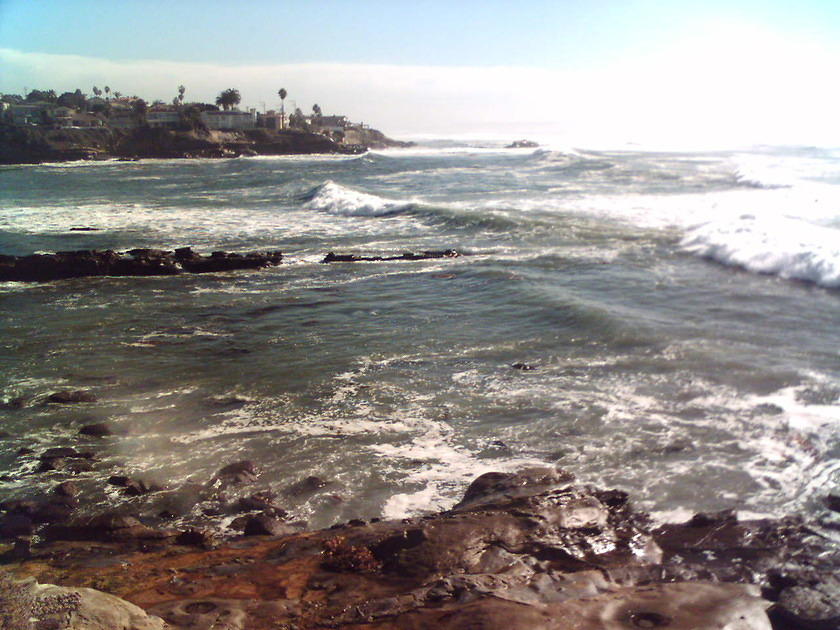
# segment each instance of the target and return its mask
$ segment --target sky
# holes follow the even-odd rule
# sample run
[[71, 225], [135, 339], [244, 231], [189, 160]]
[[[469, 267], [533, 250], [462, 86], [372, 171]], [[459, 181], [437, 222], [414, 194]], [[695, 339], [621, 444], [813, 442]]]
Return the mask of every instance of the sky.
[[277, 109], [279, 87], [288, 90], [287, 104], [308, 111], [317, 102], [325, 113], [341, 113], [398, 137], [549, 137], [574, 143], [621, 142], [724, 145], [763, 144], [840, 144], [840, 0], [703, 0], [577, 0], [482, 1], [322, 0], [318, 2], [185, 0], [0, 0], [0, 93], [19, 93], [32, 88], [91, 92], [94, 85], [153, 100], [171, 101], [181, 83], [187, 87], [186, 100], [212, 101], [226, 87], [240, 90], [243, 108]]

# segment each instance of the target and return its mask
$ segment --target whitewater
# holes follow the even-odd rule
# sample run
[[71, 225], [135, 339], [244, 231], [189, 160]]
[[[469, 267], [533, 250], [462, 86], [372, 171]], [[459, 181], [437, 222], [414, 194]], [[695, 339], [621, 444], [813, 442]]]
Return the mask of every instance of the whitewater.
[[[806, 147], [760, 147], [735, 151], [592, 150], [568, 147], [507, 149], [497, 142], [429, 142], [412, 148], [375, 151], [360, 155], [50, 164], [0, 169], [0, 255], [68, 250], [194, 247], [197, 251], [283, 250], [283, 265], [262, 271], [159, 278], [95, 278], [0, 285], [0, 432], [0, 495], [21, 498], [65, 479], [65, 472], [35, 473], [38, 459], [17, 452], [64, 445], [96, 450], [94, 469], [74, 475], [91, 509], [119, 505], [155, 523], [167, 493], [129, 498], [102, 486], [115, 473], [149, 476], [172, 487], [207, 481], [222, 464], [250, 458], [264, 473], [248, 490], [277, 492], [292, 517], [319, 528], [347, 518], [400, 517], [448, 508], [480, 472], [549, 464], [569, 469], [585, 482], [626, 489], [663, 520], [679, 518], [689, 512], [732, 508], [749, 515], [800, 513], [828, 519], [822, 498], [840, 486], [840, 150]], [[462, 255], [447, 259], [322, 264], [326, 252], [373, 257], [452, 248]], [[94, 391], [98, 402], [75, 407], [43, 404], [47, 395], [62, 388]], [[80, 425], [107, 421], [121, 435], [89, 443], [78, 436]], [[194, 507], [177, 518], [224, 527], [227, 519]], [[324, 482], [307, 494], [292, 491], [307, 476]]]

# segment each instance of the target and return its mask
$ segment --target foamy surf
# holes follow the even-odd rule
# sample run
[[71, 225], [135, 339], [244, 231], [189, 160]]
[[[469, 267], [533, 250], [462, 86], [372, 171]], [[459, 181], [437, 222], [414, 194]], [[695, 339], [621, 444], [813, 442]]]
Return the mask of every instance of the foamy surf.
[[814, 225], [800, 220], [781, 218], [762, 218], [746, 215], [730, 221], [705, 223], [688, 231], [681, 243], [684, 250], [699, 256], [711, 259], [727, 265], [740, 267], [756, 273], [777, 275], [786, 279], [808, 281], [827, 288], [840, 288], [840, 230]]
[[[89, 481], [99, 498], [106, 476], [130, 470], [175, 482], [208, 480], [225, 464], [248, 458], [264, 471], [248, 492], [272, 489], [291, 513], [321, 527], [350, 518], [399, 517], [452, 506], [475, 475], [532, 463], [567, 467], [583, 482], [621, 488], [645, 499], [644, 509], [818, 513], [825, 492], [837, 492], [837, 399], [830, 396], [838, 371], [837, 294], [792, 282], [756, 280], [747, 273], [722, 274], [696, 257], [831, 285], [840, 194], [830, 157], [807, 151], [765, 151], [742, 161], [740, 153], [646, 153], [639, 148], [608, 152], [552, 147], [526, 151], [463, 146], [449, 150], [396, 150], [350, 158], [287, 158], [140, 162], [61, 170], [36, 167], [5, 171], [0, 197], [0, 252], [20, 254], [73, 249], [193, 246], [196, 251], [282, 249], [283, 265], [262, 271], [153, 279], [77, 279], [15, 289], [2, 284], [0, 386], [7, 403], [24, 396], [24, 408], [0, 408], [6, 438], [0, 441], [0, 472], [15, 477], [0, 492], [26, 499], [25, 484], [48, 484], [30, 474], [38, 459], [16, 457], [18, 447], [79, 446], [81, 422], [110, 421], [130, 434], [94, 443], [102, 462]], [[457, 259], [321, 265], [325, 252], [378, 255], [447, 248], [469, 254]], [[99, 398], [83, 410], [39, 402], [56, 390], [91, 388]], [[313, 474], [330, 483], [309, 496], [288, 497], [286, 487]], [[87, 374], [118, 376], [114, 385], [83, 380]], [[248, 397], [226, 404], [230, 392], [246, 392]], [[107, 502], [128, 500], [113, 492]]]

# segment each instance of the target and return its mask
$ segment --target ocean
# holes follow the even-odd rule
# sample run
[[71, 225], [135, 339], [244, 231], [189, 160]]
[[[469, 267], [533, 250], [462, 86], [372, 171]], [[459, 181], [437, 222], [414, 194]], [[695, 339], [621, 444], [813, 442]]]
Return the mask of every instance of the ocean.
[[[272, 490], [293, 519], [318, 528], [352, 518], [398, 518], [451, 507], [471, 480], [483, 472], [549, 465], [570, 470], [583, 482], [630, 491], [636, 505], [663, 520], [679, 520], [694, 512], [734, 508], [742, 515], [827, 514], [820, 499], [840, 488], [840, 150], [797, 147], [695, 153], [567, 148], [505, 149], [499, 143], [437, 142], [358, 155], [49, 164], [0, 169], [0, 253], [17, 255], [60, 250], [194, 247], [197, 252], [283, 250], [283, 265], [253, 272], [0, 284], [0, 400], [27, 397], [26, 407], [0, 409], [0, 496], [25, 498], [72, 477], [84, 492], [83, 512], [121, 505], [153, 522], [166, 492], [128, 498], [105, 480], [116, 473], [158, 480], [174, 488], [209, 481], [224, 464], [249, 459], [263, 470], [246, 491]], [[93, 471], [35, 473], [38, 453], [54, 445], [95, 452]], [[457, 249], [459, 258], [322, 264], [325, 254], [389, 255], [440, 249]], [[92, 391], [98, 402], [75, 405], [44, 404], [47, 394], [65, 389]], [[182, 521], [225, 525], [227, 518], [200, 504], [184, 512]], [[81, 425], [105, 421], [124, 434], [99, 440], [78, 436]]]

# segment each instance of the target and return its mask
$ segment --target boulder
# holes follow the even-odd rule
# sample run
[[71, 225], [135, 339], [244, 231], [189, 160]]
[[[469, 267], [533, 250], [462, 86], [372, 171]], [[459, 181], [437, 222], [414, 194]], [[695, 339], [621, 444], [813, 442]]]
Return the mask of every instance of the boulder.
[[246, 497], [242, 497], [231, 506], [233, 512], [245, 512], [261, 510], [262, 511], [271, 511], [272, 515], [280, 517], [284, 517], [286, 513], [275, 501], [276, 495], [269, 491], [262, 491]]
[[294, 528], [273, 517], [266, 514], [262, 514], [257, 516], [249, 517], [245, 522], [243, 532], [245, 536], [278, 536], [290, 534], [296, 531]]
[[211, 530], [205, 529], [191, 528], [180, 533], [175, 539], [175, 543], [179, 545], [194, 546], [206, 549], [210, 549], [216, 546], [217, 542], [215, 536]]
[[166, 630], [167, 626], [163, 620], [158, 617], [148, 615], [143, 609], [120, 598], [91, 588], [57, 586], [49, 584], [35, 585], [35, 593], [37, 602], [36, 611], [39, 628], [53, 627], [63, 630]]
[[111, 475], [108, 480], [108, 484], [123, 488], [123, 493], [129, 496], [137, 496], [144, 495], [149, 493], [162, 491], [166, 487], [151, 481], [140, 479], [134, 479], [121, 475]]
[[79, 493], [78, 486], [74, 482], [70, 481], [66, 481], [57, 485], [52, 491], [57, 495], [63, 497], [76, 497]]
[[114, 435], [114, 431], [109, 424], [103, 422], [101, 423], [88, 424], [81, 427], [78, 434], [82, 435], [101, 438]]
[[12, 398], [7, 401], [0, 403], [0, 408], [8, 409], [12, 410], [23, 409], [27, 404], [29, 402], [30, 398], [26, 396], [18, 396]]
[[71, 458], [92, 459], [92, 453], [86, 452], [79, 452], [71, 447], [52, 447], [43, 452], [40, 456], [40, 460], [45, 460], [59, 458]]
[[454, 506], [453, 510], [463, 510], [495, 501], [504, 501], [516, 496], [527, 496], [574, 480], [574, 475], [561, 469], [547, 467], [545, 468], [529, 468], [516, 473], [508, 473], [490, 472], [480, 476], [473, 481], [467, 489], [462, 500]]
[[535, 366], [521, 362], [518, 362], [511, 365], [512, 368], [522, 371], [533, 371], [537, 369]]
[[285, 493], [291, 496], [298, 497], [302, 497], [310, 495], [327, 486], [330, 482], [324, 480], [316, 476], [308, 476], [286, 488]]
[[96, 402], [97, 400], [96, 396], [91, 392], [84, 390], [77, 390], [73, 391], [67, 390], [63, 390], [52, 394], [47, 398], [50, 403], [65, 404], [88, 403]]
[[225, 466], [216, 473], [213, 481], [219, 481], [223, 485], [232, 485], [245, 483], [255, 481], [259, 473], [259, 469], [253, 461], [247, 460], [243, 460]]

